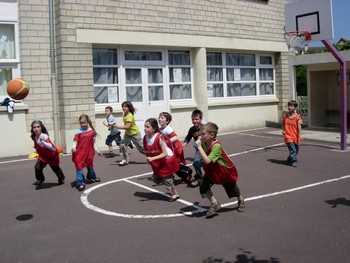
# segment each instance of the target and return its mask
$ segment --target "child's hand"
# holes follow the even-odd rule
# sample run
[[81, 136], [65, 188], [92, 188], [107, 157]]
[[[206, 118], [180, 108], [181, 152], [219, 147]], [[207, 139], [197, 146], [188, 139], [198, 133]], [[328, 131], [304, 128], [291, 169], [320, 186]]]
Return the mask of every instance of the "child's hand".
[[198, 138], [195, 143], [197, 143], [195, 144], [199, 147], [201, 147], [201, 140], [202, 139]]
[[149, 165], [152, 161], [153, 160], [152, 157], [146, 157], [146, 160]]
[[95, 152], [99, 155], [97, 156], [102, 156], [102, 152], [98, 150]]
[[71, 152], [73, 153], [76, 152], [76, 148], [72, 148]]
[[185, 142], [181, 145], [184, 147], [188, 146], [187, 145], [187, 143]]

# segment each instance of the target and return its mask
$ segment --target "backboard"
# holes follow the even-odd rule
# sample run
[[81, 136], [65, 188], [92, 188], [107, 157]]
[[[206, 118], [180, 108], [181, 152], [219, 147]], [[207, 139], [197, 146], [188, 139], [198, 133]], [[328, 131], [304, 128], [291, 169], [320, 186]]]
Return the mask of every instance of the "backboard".
[[285, 32], [290, 32], [295, 31], [306, 30], [310, 32], [312, 39], [305, 42], [328, 40], [334, 38], [333, 27], [332, 0], [300, 0], [289, 3], [285, 5]]

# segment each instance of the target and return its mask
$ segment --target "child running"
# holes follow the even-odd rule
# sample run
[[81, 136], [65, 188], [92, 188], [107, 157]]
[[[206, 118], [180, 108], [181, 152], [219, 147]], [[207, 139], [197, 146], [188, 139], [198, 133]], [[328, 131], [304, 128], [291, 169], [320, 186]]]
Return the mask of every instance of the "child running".
[[107, 145], [109, 149], [109, 153], [108, 157], [111, 158], [115, 157], [114, 156], [114, 155], [112, 143], [114, 140], [118, 146], [120, 145], [121, 137], [121, 132], [116, 128], [114, 126], [116, 123], [116, 121], [112, 113], [113, 113], [113, 108], [109, 106], [108, 105], [105, 109], [106, 119], [103, 123], [108, 129], [110, 132], [107, 136], [105, 144]]
[[43, 123], [39, 120], [34, 120], [31, 124], [31, 137], [34, 142], [34, 147], [38, 154], [37, 161], [34, 167], [35, 169], [35, 176], [37, 181], [33, 184], [38, 188], [40, 188], [45, 179], [43, 172], [43, 168], [44, 170], [48, 163], [52, 170], [56, 175], [58, 179], [58, 185], [63, 185], [65, 177], [62, 170], [59, 165], [60, 163], [59, 154], [55, 146], [51, 141], [49, 137], [49, 133]]
[[302, 119], [300, 115], [295, 112], [299, 104], [294, 100], [292, 100], [287, 103], [288, 108], [288, 112], [283, 115], [282, 124], [282, 133], [284, 137], [284, 141], [287, 146], [289, 151], [289, 155], [287, 159], [287, 162], [294, 167], [298, 167], [298, 159], [299, 147], [301, 139], [301, 129]]
[[142, 139], [139, 128], [136, 124], [134, 116], [136, 110], [133, 105], [130, 101], [124, 101], [122, 104], [123, 115], [123, 119], [124, 125], [114, 125], [115, 128], [120, 129], [124, 129], [125, 131], [124, 136], [121, 142], [120, 143], [120, 149], [123, 154], [123, 160], [119, 162], [120, 167], [121, 166], [126, 165], [129, 163], [129, 156], [127, 152], [127, 146], [130, 144], [131, 140], [141, 154], [145, 154], [145, 152], [142, 143]]
[[96, 148], [95, 141], [97, 133], [96, 132], [89, 117], [85, 114], [82, 114], [79, 118], [80, 127], [77, 131], [74, 137], [72, 151], [72, 159], [75, 165], [76, 171], [76, 186], [80, 192], [85, 189], [85, 177], [83, 172], [83, 168], [87, 167], [87, 174], [86, 179], [95, 182], [99, 182], [102, 180], [96, 176], [93, 166], [93, 162], [95, 151], [100, 156], [103, 154]]
[[159, 128], [157, 120], [153, 118], [150, 118], [145, 121], [144, 127], [145, 135], [143, 139], [143, 145], [144, 145], [147, 163], [151, 165], [154, 175], [152, 178], [154, 183], [159, 184], [164, 183], [168, 191], [171, 191], [171, 196], [168, 201], [171, 202], [178, 200], [180, 197], [176, 189], [173, 181], [174, 173], [179, 170], [179, 164], [176, 160], [175, 156], [171, 149], [167, 145], [166, 140], [170, 140], [159, 133]]
[[212, 217], [221, 209], [221, 205], [214, 196], [211, 190], [212, 184], [221, 184], [224, 188], [229, 198], [236, 197], [238, 198], [238, 212], [245, 212], [245, 202], [241, 195], [240, 191], [237, 185], [238, 172], [234, 164], [223, 149], [220, 143], [216, 139], [218, 131], [218, 127], [215, 123], [209, 122], [201, 128], [202, 135], [198, 138], [196, 142], [199, 151], [203, 159], [203, 167], [205, 172], [202, 183], [200, 186], [200, 193], [202, 198], [206, 198], [210, 201], [211, 205], [206, 215], [208, 218]]
[[[192, 112], [191, 117], [193, 126], [188, 130], [188, 133], [184, 140], [183, 145], [183, 146], [187, 146], [190, 141], [193, 138], [195, 142], [199, 137], [201, 128], [205, 123], [206, 122], [202, 120], [203, 116], [203, 112], [197, 109]], [[203, 161], [196, 144], [194, 144], [195, 152], [194, 160], [193, 162], [193, 166], [195, 170], [196, 173], [194, 177], [195, 180], [191, 182], [191, 187], [196, 187], [200, 185], [203, 177], [201, 168], [203, 164]]]

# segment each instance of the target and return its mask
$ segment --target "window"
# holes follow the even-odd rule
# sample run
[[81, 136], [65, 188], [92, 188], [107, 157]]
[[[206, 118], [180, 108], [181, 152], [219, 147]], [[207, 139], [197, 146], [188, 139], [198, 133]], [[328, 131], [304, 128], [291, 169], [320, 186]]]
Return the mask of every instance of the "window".
[[191, 71], [191, 66], [190, 51], [177, 51], [171, 50], [168, 52], [169, 68], [169, 80], [170, 96], [170, 100], [187, 99], [192, 99]]
[[251, 96], [274, 95], [274, 66], [272, 56], [265, 56], [253, 54], [230, 53], [212, 52], [207, 52], [207, 86], [208, 98], [228, 97]]
[[98, 48], [93, 48], [93, 75], [94, 85], [95, 99], [95, 103], [99, 104], [104, 103], [119, 103], [119, 89], [118, 66], [118, 57], [116, 49]]

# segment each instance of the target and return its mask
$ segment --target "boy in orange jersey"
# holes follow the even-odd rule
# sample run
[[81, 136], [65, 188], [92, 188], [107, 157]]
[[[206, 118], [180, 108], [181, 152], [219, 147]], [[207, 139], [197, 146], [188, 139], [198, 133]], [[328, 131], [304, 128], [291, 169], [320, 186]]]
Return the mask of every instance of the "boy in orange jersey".
[[282, 124], [282, 133], [284, 137], [284, 141], [288, 148], [289, 152], [289, 156], [286, 161], [294, 167], [298, 167], [298, 160], [297, 156], [299, 151], [299, 147], [301, 139], [301, 129], [302, 119], [300, 115], [295, 112], [299, 104], [294, 100], [288, 101], [288, 112], [283, 115]]

